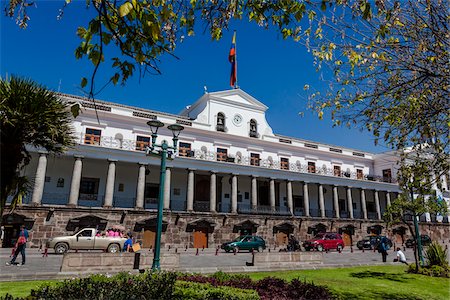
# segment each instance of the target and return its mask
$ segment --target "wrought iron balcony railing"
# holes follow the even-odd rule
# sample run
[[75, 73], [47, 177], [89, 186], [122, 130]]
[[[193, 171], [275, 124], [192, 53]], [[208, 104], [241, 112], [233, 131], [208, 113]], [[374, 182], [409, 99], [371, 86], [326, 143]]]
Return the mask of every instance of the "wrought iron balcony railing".
[[[287, 171], [302, 173], [313, 173], [319, 175], [371, 181], [396, 183], [394, 178], [357, 173], [356, 171], [340, 171], [324, 165], [321, 167], [317, 166], [313, 167], [306, 164], [297, 162], [295, 163], [283, 161], [283, 162], [271, 159], [263, 159], [247, 156], [243, 156], [238, 154], [222, 153], [186, 148], [181, 148], [176, 155], [182, 157], [201, 160], [214, 161], [221, 163], [231, 163], [271, 169], [277, 169]], [[140, 152], [145, 151], [146, 142], [123, 139], [118, 139], [113, 137], [103, 136], [92, 136], [92, 134], [84, 134], [78, 133], [77, 143], [97, 147], [113, 148]]]

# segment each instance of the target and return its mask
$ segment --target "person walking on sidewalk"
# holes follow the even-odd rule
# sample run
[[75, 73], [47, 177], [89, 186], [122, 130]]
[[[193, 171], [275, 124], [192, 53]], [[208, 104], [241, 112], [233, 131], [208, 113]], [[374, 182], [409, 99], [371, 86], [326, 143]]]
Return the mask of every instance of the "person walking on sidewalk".
[[29, 235], [27, 229], [22, 224], [21, 229], [15, 247], [16, 249], [12, 258], [10, 262], [5, 264], [10, 265], [17, 265], [16, 260], [19, 253], [21, 254], [22, 258], [22, 263], [19, 265], [25, 265], [26, 259], [25, 248], [26, 250], [26, 244], [28, 240]]
[[382, 254], [382, 261], [385, 262], [386, 262], [388, 253], [387, 254], [387, 250], [389, 250], [389, 246], [385, 237], [382, 237], [379, 243], [378, 244], [378, 252]]

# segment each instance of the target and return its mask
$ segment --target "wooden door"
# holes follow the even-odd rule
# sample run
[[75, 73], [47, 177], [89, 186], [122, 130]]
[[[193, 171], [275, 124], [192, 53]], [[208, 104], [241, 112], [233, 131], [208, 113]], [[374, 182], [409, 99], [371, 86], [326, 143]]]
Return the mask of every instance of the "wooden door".
[[403, 244], [403, 240], [401, 235], [397, 233], [396, 235], [395, 233], [395, 242], [397, 245], [401, 245]]
[[276, 237], [277, 245], [280, 246], [286, 246], [288, 243], [288, 237], [287, 233], [280, 231], [278, 233], [277, 231]]
[[342, 237], [345, 246], [351, 246], [351, 238], [350, 234], [349, 234], [345, 232], [343, 232]]
[[208, 246], [208, 230], [205, 228], [196, 228], [193, 233], [193, 238], [194, 242], [193, 243], [194, 248], [207, 248]]
[[143, 248], [153, 248], [155, 240], [156, 232], [151, 230], [145, 230], [143, 234]]

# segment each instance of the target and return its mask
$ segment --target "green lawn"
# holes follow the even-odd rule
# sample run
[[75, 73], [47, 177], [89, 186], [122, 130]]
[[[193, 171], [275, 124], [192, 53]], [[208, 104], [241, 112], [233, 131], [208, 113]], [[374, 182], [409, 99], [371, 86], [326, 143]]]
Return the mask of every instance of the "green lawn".
[[289, 271], [270, 272], [254, 273], [250, 274], [252, 279], [260, 279], [269, 276], [277, 277], [289, 280], [297, 278], [320, 285], [326, 285], [341, 299], [391, 299], [395, 300], [406, 299], [418, 299], [435, 300], [439, 299], [446, 300], [450, 299], [450, 279], [446, 278], [437, 278], [420, 275], [410, 274], [405, 273], [406, 266], [371, 266], [369, 267], [361, 267], [313, 270]]
[[53, 280], [54, 281], [48, 280], [46, 281], [42, 280], [40, 281], [27, 281], [5, 282], [0, 282], [0, 297], [6, 295], [7, 293], [17, 297], [22, 297], [27, 296], [29, 295], [31, 290], [36, 288], [45, 283], [52, 284], [53, 284], [59, 281]]
[[[407, 269], [403, 266], [373, 266], [369, 267], [361, 267], [330, 269], [286, 271], [255, 273], [248, 274], [254, 279], [260, 279], [269, 276], [277, 277], [289, 280], [296, 278], [321, 285], [326, 285], [337, 295], [342, 299], [391, 299], [395, 300], [404, 299], [419, 299], [434, 300], [441, 299], [446, 300], [450, 299], [450, 279], [442, 278], [436, 278], [419, 275], [408, 274], [404, 272]], [[32, 288], [36, 288], [44, 283], [54, 284], [58, 281], [24, 281], [22, 282], [0, 282], [0, 296], [4, 296], [7, 293], [17, 296], [27, 296]]]

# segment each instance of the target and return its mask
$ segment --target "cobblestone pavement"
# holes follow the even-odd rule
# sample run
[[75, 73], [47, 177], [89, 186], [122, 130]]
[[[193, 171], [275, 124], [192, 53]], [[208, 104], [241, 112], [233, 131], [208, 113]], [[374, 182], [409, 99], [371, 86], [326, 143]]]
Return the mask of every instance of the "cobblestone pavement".
[[[26, 260], [26, 264], [22, 266], [6, 266], [6, 262], [10, 260], [11, 249], [0, 249], [0, 281], [5, 281], [21, 279], [44, 279], [61, 277], [59, 273], [62, 260], [62, 255], [57, 255], [50, 252], [47, 257], [43, 257], [42, 253], [37, 249], [27, 249]], [[196, 256], [196, 249], [180, 250], [180, 269], [184, 271], [201, 271], [215, 268], [219, 268], [241, 267], [246, 265], [246, 262], [250, 262], [252, 258], [252, 254], [248, 252], [241, 252], [236, 254], [219, 251], [217, 255], [215, 249], [210, 249], [200, 250]], [[320, 267], [346, 266], [365, 265], [374, 265], [383, 264], [380, 253], [369, 250], [362, 251], [356, 250], [352, 253], [347, 248], [341, 253], [333, 251], [324, 254], [324, 263]], [[388, 251], [387, 264], [393, 264], [393, 260], [396, 256], [395, 251], [392, 249]], [[405, 253], [409, 262], [413, 262], [414, 260], [412, 249], [406, 249]], [[154, 255], [148, 250], [144, 250], [143, 255]], [[21, 262], [20, 253], [16, 262]], [[319, 266], [306, 266], [310, 268], [314, 268]], [[278, 251], [278, 249], [271, 249], [271, 251]], [[175, 252], [172, 248], [171, 252]]]

